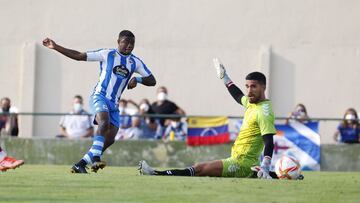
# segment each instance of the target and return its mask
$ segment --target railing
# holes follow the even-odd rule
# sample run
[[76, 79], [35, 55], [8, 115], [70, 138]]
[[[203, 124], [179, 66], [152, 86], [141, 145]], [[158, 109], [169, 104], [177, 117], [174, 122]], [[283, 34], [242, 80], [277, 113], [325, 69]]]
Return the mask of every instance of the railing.
[[[0, 117], [1, 116], [17, 115], [19, 119], [19, 137], [29, 137], [48, 138], [52, 138], [59, 134], [59, 125], [60, 117], [68, 115], [77, 116], [78, 114], [63, 113], [55, 112], [20, 112], [18, 113], [0, 113]], [[316, 117], [311, 117], [310, 120], [313, 121], [319, 121], [319, 133], [321, 137], [321, 142], [329, 144], [336, 142], [333, 138], [334, 134], [337, 129], [337, 125], [344, 119], [342, 118]], [[236, 133], [238, 129], [236, 125], [235, 126], [236, 121], [243, 118], [242, 116], [226, 115], [173, 115], [151, 114], [146, 114], [142, 115], [128, 115], [134, 117], [143, 117], [166, 118], [178, 118], [201, 117], [212, 117], [225, 116], [229, 118], [229, 129], [231, 133]], [[276, 117], [275, 119], [277, 124], [284, 123], [287, 117]], [[79, 114], [83, 116], [86, 115], [91, 116], [95, 116], [92, 114]]]
[[[230, 119], [243, 119], [243, 116], [223, 115], [187, 115], [167, 114], [146, 114], [140, 115], [136, 114], [134, 115], [127, 115], [125, 116], [138, 117], [144, 117], [165, 118], [180, 118], [199, 117], [208, 118], [215, 117], [219, 117], [224, 116], [229, 118]], [[26, 116], [66, 116], [64, 115], [81, 116], [87, 115], [90, 116], [95, 116], [92, 114], [77, 114], [65, 113], [61, 113], [53, 112], [55, 113], [47, 112], [26, 112], [12, 113], [8, 113], [0, 112], [0, 115], [4, 115], [7, 116], [11, 115]], [[308, 120], [315, 121], [342, 121], [343, 119], [344, 118], [339, 118], [319, 117], [312, 117]], [[275, 117], [275, 120], [284, 120], [288, 119], [288, 117]], [[360, 122], [360, 119], [357, 120]]]

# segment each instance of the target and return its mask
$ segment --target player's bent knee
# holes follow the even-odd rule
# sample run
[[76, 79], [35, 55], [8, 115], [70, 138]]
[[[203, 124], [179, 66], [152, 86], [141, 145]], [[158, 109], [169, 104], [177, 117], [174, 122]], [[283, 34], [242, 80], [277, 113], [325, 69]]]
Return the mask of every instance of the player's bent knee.
[[103, 134], [108, 132], [110, 128], [110, 121], [108, 120], [100, 120], [98, 123], [98, 131], [99, 131]]

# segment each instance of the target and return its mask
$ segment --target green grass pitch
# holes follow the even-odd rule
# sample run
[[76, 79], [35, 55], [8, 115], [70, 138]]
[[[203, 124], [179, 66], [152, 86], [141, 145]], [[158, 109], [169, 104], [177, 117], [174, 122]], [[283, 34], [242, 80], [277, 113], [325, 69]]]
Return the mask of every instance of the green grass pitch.
[[17, 202], [59, 202], [63, 203], [70, 202], [83, 203], [137, 202], [188, 202], [192, 203], [203, 202], [209, 203], [214, 202], [295, 202], [360, 202], [360, 172], [304, 172], [305, 180], [299, 181], [262, 180], [254, 179], [220, 178], [198, 177], [171, 177], [139, 176], [135, 167], [108, 167], [96, 174], [88, 174], [82, 175], [69, 173], [69, 166], [37, 165], [25, 165], [18, 169], [0, 173], [0, 202], [12, 203]]

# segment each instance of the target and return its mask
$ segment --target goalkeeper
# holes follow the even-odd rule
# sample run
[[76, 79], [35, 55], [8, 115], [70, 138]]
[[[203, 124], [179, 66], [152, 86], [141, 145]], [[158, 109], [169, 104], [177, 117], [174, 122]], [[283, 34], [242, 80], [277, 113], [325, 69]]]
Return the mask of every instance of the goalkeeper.
[[[246, 109], [242, 126], [238, 136], [232, 148], [231, 155], [229, 158], [196, 164], [194, 166], [183, 169], [177, 169], [161, 171], [155, 170], [148, 165], [145, 161], [140, 161], [139, 166], [140, 173], [144, 175], [162, 175], [185, 176], [202, 176], [225, 177], [236, 177], [243, 178], [255, 176], [259, 178], [266, 179], [276, 178], [276, 174], [269, 172], [274, 145], [273, 142], [273, 136], [276, 132], [274, 124], [274, 115], [271, 102], [265, 97], [266, 81], [266, 77], [261, 72], [252, 72], [246, 76], [246, 95], [234, 84], [227, 74], [225, 69], [218, 59], [214, 59], [214, 62], [218, 77], [223, 81], [231, 96]], [[264, 156], [259, 168], [254, 166], [259, 166], [259, 158], [262, 151]], [[255, 171], [257, 172], [252, 171], [252, 166]]]

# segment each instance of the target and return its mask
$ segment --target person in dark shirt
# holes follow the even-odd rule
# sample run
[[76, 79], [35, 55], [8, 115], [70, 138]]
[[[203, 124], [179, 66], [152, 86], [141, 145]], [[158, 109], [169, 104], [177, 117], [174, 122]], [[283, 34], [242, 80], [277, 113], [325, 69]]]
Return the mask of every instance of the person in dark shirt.
[[[168, 97], [168, 92], [166, 87], [162, 86], [157, 89], [157, 101], [155, 102], [151, 105], [151, 109], [156, 113], [154, 114], [164, 114], [185, 115], [185, 111], [178, 106], [173, 102], [167, 99]], [[162, 117], [160, 118], [156, 118], [158, 122], [158, 129], [156, 135], [157, 138], [159, 139], [163, 137], [166, 126], [170, 123], [171, 119], [171, 118]]]
[[335, 141], [343, 143], [359, 143], [360, 139], [360, 126], [357, 113], [355, 109], [351, 108], [346, 111], [344, 115], [343, 120], [339, 125], [336, 132], [335, 131], [334, 137]]
[[5, 97], [0, 99], [0, 136], [5, 135], [18, 136], [19, 132], [18, 119], [18, 109], [15, 107], [11, 105], [11, 100], [7, 97]]

